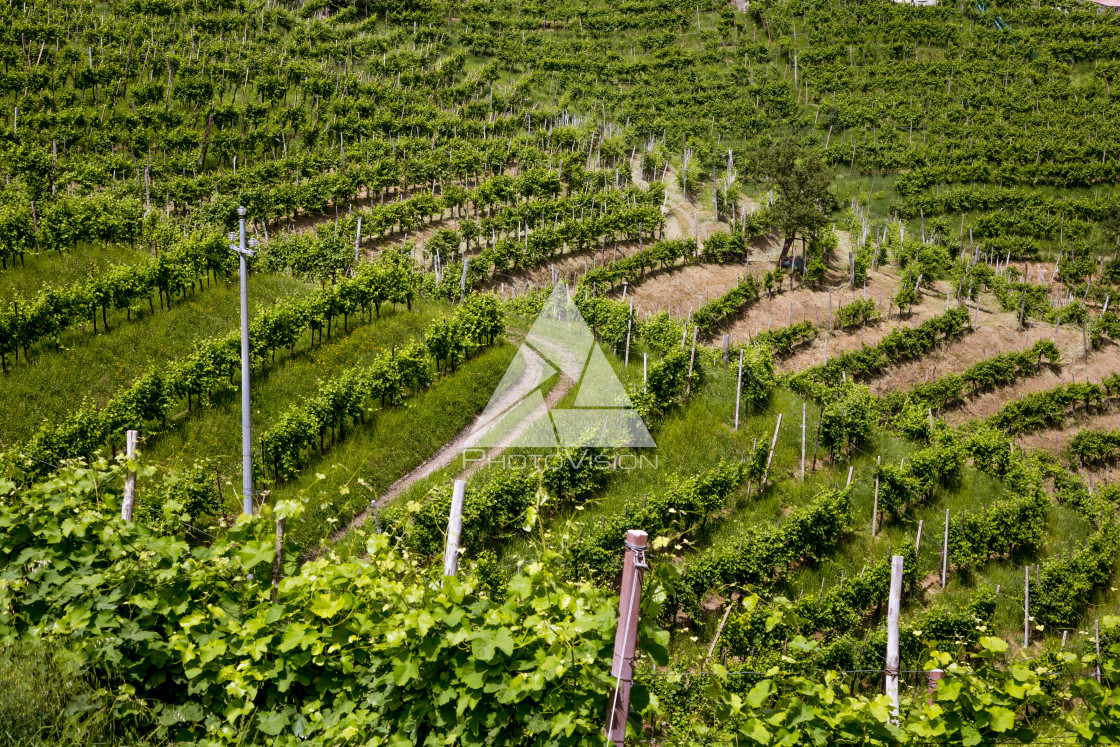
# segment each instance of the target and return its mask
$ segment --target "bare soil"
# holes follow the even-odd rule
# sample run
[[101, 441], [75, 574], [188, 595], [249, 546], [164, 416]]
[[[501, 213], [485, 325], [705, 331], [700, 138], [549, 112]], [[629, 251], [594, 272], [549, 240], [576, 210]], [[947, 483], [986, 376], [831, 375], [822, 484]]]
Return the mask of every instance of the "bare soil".
[[[872, 383], [872, 392], [879, 394], [929, 381], [948, 373], [960, 373], [978, 361], [1001, 354], [1025, 350], [1040, 339], [1053, 339], [1053, 327], [1041, 328], [1035, 324], [1030, 331], [1020, 330], [1015, 312], [995, 312], [987, 309], [982, 302], [979, 314], [972, 316], [979, 321], [972, 332], [930, 353], [919, 360], [895, 366], [885, 377]], [[1081, 343], [1082, 337], [1080, 330], [1066, 327], [1060, 329], [1056, 343], [1062, 353], [1063, 363], [1079, 360], [1083, 351]]]
[[[642, 313], [665, 309], [671, 307], [674, 315], [687, 316], [690, 310], [695, 310], [703, 302], [707, 302], [729, 290], [739, 278], [743, 276], [744, 268], [740, 265], [725, 265], [705, 263], [697, 265], [680, 265], [648, 273], [645, 279], [634, 285], [628, 286], [627, 295], [634, 298], [635, 307]], [[619, 286], [608, 295], [617, 300], [622, 299], [623, 289]]]
[[[777, 327], [784, 326], [792, 319], [793, 324], [806, 319], [814, 322], [822, 332], [817, 338], [803, 346], [793, 355], [780, 363], [780, 368], [786, 371], [796, 371], [826, 362], [826, 341], [829, 359], [838, 353], [874, 345], [894, 329], [913, 327], [945, 311], [945, 283], [936, 283], [932, 289], [925, 287], [920, 290], [920, 301], [899, 321], [897, 309], [890, 310], [891, 299], [897, 290], [897, 279], [893, 273], [873, 271], [868, 273], [866, 293], [877, 304], [882, 319], [879, 323], [848, 331], [835, 329], [828, 334], [830, 298], [827, 289], [815, 291], [805, 288], [785, 293], [771, 300], [764, 300], [747, 311], [731, 330], [734, 339], [743, 339], [748, 331], [752, 334], [765, 329], [772, 315]], [[832, 294], [831, 305], [833, 313], [842, 305], [864, 297], [864, 288], [857, 288], [854, 294], [842, 281]], [[836, 278], [831, 274], [825, 281], [830, 282]]]
[[[1112, 430], [1120, 426], [1120, 416], [1114, 411], [1095, 412], [1088, 414], [1079, 408], [1074, 414], [1068, 417], [1063, 428], [1040, 431], [1020, 436], [1017, 440], [1021, 445], [1027, 448], [1046, 450], [1057, 453], [1065, 449], [1074, 436], [1079, 432], [1086, 429], [1101, 430]], [[1120, 475], [1114, 467], [1095, 471], [1091, 471], [1096, 481], [1111, 481]]]
[[[1027, 394], [1051, 389], [1061, 384], [1086, 381], [1097, 383], [1114, 371], [1120, 370], [1120, 347], [1111, 344], [1090, 354], [1088, 362], [1083, 361], [1081, 345], [1079, 340], [1072, 350], [1068, 348], [1062, 349], [1063, 365], [1059, 368], [1050, 368], [1044, 364], [1039, 375], [1017, 381], [1014, 385], [982, 394], [959, 408], [944, 414], [946, 421], [952, 424], [958, 424], [971, 419], [988, 417], [1009, 401]], [[1036, 334], [1030, 341], [1049, 335], [1038, 335], [1036, 330]], [[1059, 334], [1059, 348], [1063, 335]]]

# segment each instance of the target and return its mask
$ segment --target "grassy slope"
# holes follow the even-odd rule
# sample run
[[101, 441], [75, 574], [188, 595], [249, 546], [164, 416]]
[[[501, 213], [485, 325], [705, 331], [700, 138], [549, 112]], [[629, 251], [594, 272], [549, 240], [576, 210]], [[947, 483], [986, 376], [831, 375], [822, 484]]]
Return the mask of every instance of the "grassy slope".
[[[0, 410], [6, 414], [0, 429], [0, 439], [7, 443], [30, 436], [44, 418], [58, 418], [70, 412], [85, 397], [100, 406], [149, 367], [164, 365], [187, 355], [199, 340], [209, 336], [220, 336], [236, 329], [239, 323], [239, 292], [237, 283], [211, 283], [210, 288], [174, 302], [170, 311], [147, 312], [147, 306], [128, 323], [123, 312], [109, 316], [111, 330], [93, 335], [87, 324], [86, 331], [74, 329], [62, 335], [60, 349], [54, 350], [47, 343], [32, 353], [30, 365], [22, 360], [0, 379]], [[251, 277], [249, 289], [251, 315], [282, 298], [309, 292], [313, 286], [279, 275], [256, 274]]]
[[[276, 363], [251, 378], [254, 435], [255, 439], [291, 406], [317, 394], [320, 381], [331, 378], [350, 368], [367, 365], [384, 352], [420, 337], [433, 319], [447, 313], [449, 306], [441, 303], [424, 302], [415, 306], [411, 314], [403, 306], [396, 310], [384, 307], [380, 318], [351, 329], [350, 335], [336, 335], [322, 346], [308, 346], [306, 338], [291, 359], [278, 356]], [[148, 457], [159, 463], [175, 466], [188, 464], [202, 457], [215, 458], [225, 465], [238, 465], [240, 461], [240, 393], [235, 389], [215, 397], [215, 402], [188, 415], [185, 409], [169, 422], [168, 430], [157, 438], [147, 450]]]
[[132, 264], [148, 254], [144, 251], [127, 245], [108, 245], [97, 243], [77, 245], [67, 252], [42, 251], [39, 255], [29, 254], [24, 255], [24, 265], [20, 265], [18, 258], [4, 270], [0, 270], [0, 299], [7, 301], [17, 296], [32, 297], [45, 287], [60, 288], [87, 279], [91, 269], [102, 272], [120, 264]]
[[[564, 513], [550, 521], [552, 542], [561, 543], [563, 535], [578, 536], [580, 523], [597, 524], [601, 516], [618, 514], [626, 500], [640, 500], [643, 494], [665, 490], [675, 473], [690, 474], [714, 468], [722, 458], [732, 458], [751, 447], [752, 441], [770, 442], [778, 413], [784, 414], [771, 471], [771, 487], [759, 498], [756, 486], [748, 502], [743, 489], [736, 500], [736, 510], [692, 533], [673, 553], [683, 562], [693, 553], [716, 544], [738, 543], [744, 526], [769, 527], [792, 508], [809, 503], [821, 489], [846, 481], [849, 463], [828, 464], [824, 451], [819, 454], [817, 472], [812, 472], [813, 443], [818, 407], [810, 402], [807, 409], [807, 473], [804, 485], [799, 479], [802, 399], [785, 390], [774, 391], [768, 404], [742, 420], [739, 432], [732, 429], [736, 372], [711, 371], [709, 383], [685, 406], [667, 418], [655, 433], [657, 468], [616, 472], [583, 509]], [[930, 501], [912, 512], [912, 521], [886, 523], [873, 540], [870, 530], [876, 456], [896, 462], [919, 447], [880, 431], [853, 456], [853, 530], [844, 545], [815, 567], [796, 569], [772, 591], [796, 599], [802, 590], [815, 593], [823, 579], [826, 589], [838, 584], [842, 573], [847, 579], [859, 575], [864, 566], [882, 559], [892, 550], [914, 542], [918, 520], [924, 521], [920, 566], [923, 578], [937, 573], [945, 509], [973, 511], [1010, 495], [1000, 481], [967, 466], [960, 484], [952, 490], [938, 489]], [[996, 632], [1011, 641], [1022, 635], [1022, 571], [1009, 561], [992, 562], [974, 572], [952, 573], [946, 591], [935, 586], [920, 600], [912, 600], [903, 615], [912, 619], [932, 606], [944, 604], [963, 609], [977, 586], [1002, 587], [995, 620]], [[1043, 554], [1032, 562], [1042, 563], [1089, 536], [1090, 526], [1068, 509], [1053, 503]], [[503, 548], [506, 564], [535, 554], [533, 542], [528, 538]], [[1089, 613], [1082, 629], [1091, 632], [1092, 618], [1114, 611], [1116, 605], [1101, 597], [1099, 609]], [[700, 641], [710, 640], [719, 619], [701, 621]], [[626, 377], [640, 382], [641, 366], [632, 359]], [[685, 650], [691, 646], [689, 636], [675, 636], [675, 645]], [[486, 480], [498, 467], [490, 467], [474, 479]], [[608, 354], [617, 371], [622, 363]], [[420, 486], [408, 497], [421, 498]]]
[[[307, 508], [300, 522], [293, 528], [292, 535], [304, 548], [309, 549], [366, 507], [369, 502], [402, 476], [422, 463], [466, 426], [483, 409], [518, 348], [512, 344], [503, 342], [483, 351], [461, 366], [454, 374], [435, 383], [429, 391], [407, 400], [403, 406], [378, 412], [366, 425], [355, 430], [296, 480], [277, 489], [274, 494], [280, 498], [300, 497], [306, 501]], [[362, 486], [359, 477], [370, 487]]]

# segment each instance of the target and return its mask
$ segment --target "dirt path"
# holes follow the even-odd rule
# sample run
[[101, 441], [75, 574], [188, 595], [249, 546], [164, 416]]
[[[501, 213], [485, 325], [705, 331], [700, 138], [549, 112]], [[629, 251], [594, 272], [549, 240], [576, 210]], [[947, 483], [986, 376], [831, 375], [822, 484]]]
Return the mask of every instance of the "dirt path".
[[[1081, 408], [1074, 415], [1067, 417], [1065, 427], [1058, 429], [1049, 429], [1019, 436], [1016, 440], [1024, 447], [1049, 451], [1056, 454], [1063, 451], [1076, 434], [1083, 430], [1115, 430], [1120, 424], [1120, 416], [1114, 411], [1095, 413], [1087, 416]], [[1111, 481], [1118, 474], [1115, 468], [1083, 471], [1087, 474], [1092, 473], [1096, 481]]]
[[[698, 234], [701, 242], [717, 230], [729, 228], [728, 224], [720, 222], [715, 214], [714, 204], [703, 205], [697, 198], [688, 197], [683, 194], [677, 184], [677, 173], [671, 166], [664, 177], [666, 200], [661, 212], [666, 216], [665, 234], [666, 238], [692, 238]], [[748, 207], [756, 204], [749, 199], [745, 201]]]
[[[900, 326], [896, 311], [888, 320], [888, 307], [897, 288], [896, 278], [892, 274], [869, 271], [866, 294], [879, 307], [882, 322], [849, 331], [835, 330], [828, 335], [829, 293], [825, 290], [798, 289], [759, 303], [734, 325], [731, 331], [733, 339], [744, 339], [748, 333], [765, 330], [772, 320], [775, 327], [786, 326], [792, 317], [793, 324], [808, 319], [822, 331], [815, 339], [800, 347], [796, 353], [779, 364], [783, 371], [796, 371], [826, 362], [826, 341], [828, 358], [839, 353], [874, 345]], [[909, 315], [901, 320], [901, 328], [913, 328], [945, 311], [943, 284], [936, 284], [932, 290], [924, 289]], [[854, 293], [845, 286], [833, 291], [832, 304], [833, 314], [843, 305], [864, 297], [864, 288], [857, 288]]]
[[[501, 418], [493, 418], [488, 422], [480, 422], [485, 411], [477, 416], [451, 440], [421, 464], [391, 484], [376, 500], [376, 506], [382, 507], [402, 494], [412, 485], [453, 464], [467, 448], [499, 424]], [[541, 364], [539, 358], [529, 358], [528, 363], [516, 381], [505, 390], [497, 401], [488, 405], [487, 411], [503, 412], [517, 404], [527, 392], [536, 387], [541, 378]], [[505, 436], [498, 444], [487, 451], [486, 458], [479, 460], [457, 474], [457, 479], [466, 479], [480, 467], [509, 446], [536, 418], [527, 416], [518, 427]], [[556, 405], [575, 383], [568, 376], [561, 375], [559, 381], [549, 392], [542, 405], [532, 412], [532, 416], [539, 416], [542, 408], [546, 411]], [[336, 543], [352, 530], [360, 528], [373, 512], [371, 507], [363, 511], [348, 523], [331, 534], [330, 541]]]
[[[1044, 366], [1039, 375], [1017, 381], [1014, 385], [985, 393], [967, 403], [963, 406], [945, 414], [945, 420], [951, 424], [960, 424], [971, 419], [985, 418], [993, 414], [1010, 401], [1031, 393], [1042, 391], [1075, 381], [1097, 383], [1110, 374], [1120, 369], [1120, 346], [1111, 345], [1090, 354], [1088, 362], [1084, 362], [1080, 345], [1076, 345], [1074, 349], [1062, 349], [1062, 367], [1057, 370]], [[1031, 337], [1031, 342], [1040, 338], [1049, 339], [1050, 335], [1039, 335], [1037, 333]]]
[[[542, 417], [546, 416], [547, 411], [556, 406], [563, 397], [571, 390], [575, 382], [561, 373], [560, 380], [545, 398], [543, 403], [526, 415], [521, 424], [502, 439], [499, 444], [487, 450], [485, 456], [481, 459], [472, 461], [471, 465], [456, 475], [456, 479], [467, 479], [480, 469], [498, 456], [516, 440], [523, 435], [528, 428]], [[493, 422], [477, 434], [465, 431], [456, 437], [456, 441], [465, 434], [464, 446], [493, 428]]]
[[[977, 325], [971, 333], [931, 352], [920, 359], [893, 367], [887, 375], [872, 384], [873, 393], [881, 395], [894, 390], [908, 388], [918, 383], [923, 383], [949, 373], [961, 373], [976, 362], [1001, 354], [1023, 351], [1039, 340], [1053, 338], [1053, 328], [1034, 326], [1030, 332], [1019, 330], [1016, 312], [990, 312], [982, 304]], [[1080, 362], [1082, 354], [1082, 333], [1075, 328], [1060, 328], [1057, 342], [1064, 364]]]
[[[671, 306], [675, 314], [687, 316], [688, 312], [726, 292], [743, 275], [744, 267], [738, 264], [723, 264], [705, 263], [697, 265], [679, 265], [648, 273], [640, 283], [628, 286], [628, 297], [633, 296], [636, 308], [642, 313], [663, 310]], [[623, 291], [620, 286], [607, 294], [616, 300], [621, 300]]]

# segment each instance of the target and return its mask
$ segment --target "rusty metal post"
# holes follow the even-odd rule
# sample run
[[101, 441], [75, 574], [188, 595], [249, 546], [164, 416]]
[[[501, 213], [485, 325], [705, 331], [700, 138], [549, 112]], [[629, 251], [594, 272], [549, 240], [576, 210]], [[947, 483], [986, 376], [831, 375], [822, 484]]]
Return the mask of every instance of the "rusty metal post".
[[610, 743], [619, 747], [624, 745], [630, 693], [633, 679], [633, 660], [635, 653], [643, 571], [647, 568], [646, 553], [648, 546], [648, 534], [640, 530], [628, 530], [625, 541], [626, 549], [620, 592], [619, 615], [611, 673], [616, 679], [616, 685], [611, 694], [605, 733]]
[[940, 680], [944, 677], [945, 672], [941, 669], [934, 669], [928, 672], [928, 689], [929, 695], [928, 702], [931, 706], [933, 703], [933, 693], [938, 689]]

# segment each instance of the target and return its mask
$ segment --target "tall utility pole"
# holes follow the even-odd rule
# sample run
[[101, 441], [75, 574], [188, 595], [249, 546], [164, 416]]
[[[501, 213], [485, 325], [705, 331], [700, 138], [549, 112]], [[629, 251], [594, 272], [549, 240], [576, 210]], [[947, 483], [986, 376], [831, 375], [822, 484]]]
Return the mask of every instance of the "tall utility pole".
[[239, 217], [239, 234], [229, 234], [230, 240], [239, 239], [239, 243], [230, 245], [230, 249], [239, 254], [241, 334], [242, 392], [242, 444], [243, 466], [243, 513], [252, 515], [253, 511], [253, 488], [251, 442], [250, 369], [247, 273], [247, 257], [255, 256], [256, 252], [251, 248], [257, 245], [255, 238], [246, 242], [245, 219], [247, 212], [246, 207], [240, 206], [236, 209]]

